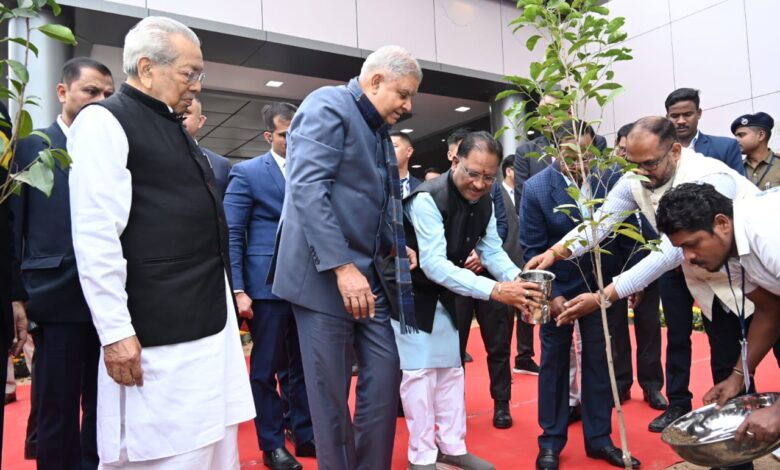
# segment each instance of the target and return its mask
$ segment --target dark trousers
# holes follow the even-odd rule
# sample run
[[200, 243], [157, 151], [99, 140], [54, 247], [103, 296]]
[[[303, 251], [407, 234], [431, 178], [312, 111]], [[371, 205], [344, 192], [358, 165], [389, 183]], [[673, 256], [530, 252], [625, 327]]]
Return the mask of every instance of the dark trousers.
[[[520, 312], [516, 309], [509, 307], [513, 317], [516, 316], [516, 325], [515, 329], [516, 343], [515, 367], [519, 367], [522, 360], [531, 360], [535, 354], [534, 349], [534, 325], [522, 321]], [[512, 319], [510, 316], [510, 335], [511, 333], [511, 325]]]
[[283, 395], [289, 404], [290, 424], [296, 444], [302, 444], [314, 438], [306, 391], [297, 330], [291, 306], [288, 302], [280, 300], [254, 300], [252, 307], [254, 316], [250, 323], [253, 345], [250, 360], [250, 381], [257, 415], [255, 419], [255, 424], [260, 448], [266, 452], [284, 447], [285, 434], [284, 415], [284, 404], [279, 392], [280, 386], [276, 376], [281, 371], [287, 371], [287, 376], [283, 388]]
[[[2, 463], [2, 449], [3, 445], [4, 411], [5, 407], [1, 407], [4, 409], [0, 409], [0, 466]], [[10, 347], [10, 343], [8, 343], [4, 337], [0, 339], [0, 349], [3, 353], [2, 357], [7, 361], [8, 351]], [[7, 367], [0, 367], [0, 369], [4, 369], [0, 373], [0, 383], [5, 384], [7, 379]], [[0, 331], [0, 334], [5, 333], [4, 331]]]
[[692, 402], [692, 394], [689, 389], [691, 361], [691, 353], [692, 315], [693, 299], [685, 282], [683, 272], [676, 270], [672, 270], [662, 275], [659, 280], [660, 295], [663, 305], [667, 331], [666, 378], [666, 392], [670, 406], [678, 406], [691, 410]]
[[[538, 406], [539, 424], [543, 431], [538, 440], [539, 448], [560, 452], [566, 444], [569, 421], [569, 359], [574, 327], [570, 325], [557, 327], [553, 321], [540, 326], [540, 336], [542, 349], [539, 379]], [[581, 406], [585, 444], [587, 449], [599, 449], [610, 444], [612, 405], [609, 375], [607, 366], [604, 336], [600, 313], [596, 311], [579, 319], [579, 326], [582, 339], [581, 383]]]
[[[24, 450], [25, 459], [35, 459], [37, 452], [37, 448], [38, 432], [37, 428], [38, 400], [36, 397], [37, 387], [35, 381], [32, 379], [30, 394], [30, 409], [28, 417]], [[37, 344], [37, 324], [35, 328], [28, 331], [28, 334], [33, 336], [33, 345]], [[36, 367], [37, 359], [37, 354], [33, 354], [31, 365], [32, 370], [30, 371], [32, 376]]]
[[100, 347], [98, 336], [92, 323], [75, 322], [71, 323], [39, 323], [36, 339], [36, 362], [33, 379], [38, 407], [38, 432], [37, 463], [38, 469], [49, 470], [96, 469], [99, 462], [97, 453], [96, 432], [97, 376]]
[[[375, 317], [371, 319], [356, 321], [350, 316], [335, 316], [293, 304], [293, 309], [298, 329], [307, 390], [316, 439], [318, 467], [323, 470], [389, 470], [391, 466], [400, 382], [400, 366], [393, 330], [390, 323], [389, 305], [384, 294], [376, 291], [377, 296]], [[360, 369], [357, 381], [354, 421], [351, 416], [347, 400], [351, 382], [353, 345]]]
[[[661, 332], [659, 312], [659, 290], [656, 282], [646, 288], [640, 304], [634, 308], [634, 325], [636, 344], [637, 374], [638, 382], [644, 391], [661, 390], [663, 384], [663, 372], [661, 364]], [[630, 389], [633, 384], [633, 367], [631, 357], [631, 347], [627, 309], [627, 301], [615, 302], [608, 317], [612, 344], [613, 358], [618, 388], [620, 392]]]
[[475, 314], [479, 325], [482, 338], [487, 354], [487, 363], [490, 382], [490, 390], [491, 396], [494, 400], [509, 401], [511, 397], [510, 337], [512, 313], [507, 305], [491, 300], [485, 301], [463, 296], [457, 296], [455, 303], [457, 328], [459, 332], [461, 360], [463, 361], [473, 318]]

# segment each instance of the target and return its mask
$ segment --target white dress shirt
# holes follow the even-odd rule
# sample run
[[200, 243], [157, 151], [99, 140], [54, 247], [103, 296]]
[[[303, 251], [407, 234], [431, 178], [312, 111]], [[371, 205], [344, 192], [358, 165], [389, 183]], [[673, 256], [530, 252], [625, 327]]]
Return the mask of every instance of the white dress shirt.
[[286, 179], [286, 174], [285, 169], [286, 163], [286, 159], [277, 154], [271, 148], [270, 152], [274, 160], [278, 166], [284, 178]]
[[506, 181], [502, 181], [502, 185], [503, 187], [507, 192], [514, 207], [515, 206], [516, 207], [514, 188], [506, 184]]
[[[97, 422], [98, 452], [102, 462], [117, 462], [122, 449], [131, 461], [153, 460], [189, 452], [223, 439], [226, 427], [253, 418], [255, 412], [237, 327], [236, 316], [226, 277], [225, 300], [228, 307], [226, 326], [221, 332], [198, 340], [166, 346], [142, 348], [141, 359], [145, 385], [138, 387], [121, 386], [108, 376], [102, 356], [99, 364]], [[81, 285], [102, 345], [108, 345], [135, 334], [127, 304], [125, 285], [127, 275], [120, 237], [127, 225], [132, 201], [132, 175], [127, 168], [128, 140], [120, 123], [106, 108], [91, 105], [81, 111], [71, 127], [68, 149], [73, 161], [69, 182], [73, 241]]]
[[61, 115], [58, 115], [56, 121], [58, 125], [63, 133], [67, 141], [68, 137], [69, 139], [70, 129], [64, 121]]
[[780, 219], [773, 216], [767, 211], [780, 206], [780, 188], [775, 188], [759, 194], [753, 198], [736, 201], [734, 205], [734, 238], [736, 245], [740, 264], [744, 270], [745, 280], [745, 292], [751, 292], [758, 286], [776, 295], [780, 295]]

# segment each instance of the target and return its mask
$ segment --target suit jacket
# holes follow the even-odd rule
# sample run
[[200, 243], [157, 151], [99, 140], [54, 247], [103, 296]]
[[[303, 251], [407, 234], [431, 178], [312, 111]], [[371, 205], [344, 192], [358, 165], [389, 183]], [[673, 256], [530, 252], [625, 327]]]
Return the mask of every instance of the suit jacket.
[[702, 154], [722, 161], [741, 175], [745, 174], [744, 166], [742, 160], [742, 154], [738, 142], [733, 138], [718, 136], [713, 136], [700, 133], [698, 138], [694, 146], [695, 151]]
[[[91, 315], [80, 285], [71, 234], [70, 200], [68, 179], [69, 171], [57, 165], [53, 171], [54, 185], [50, 198], [34, 188], [23, 187], [20, 196], [13, 198], [12, 205], [15, 221], [15, 238], [20, 241], [21, 264], [23, 285], [28, 294], [27, 313], [29, 318], [37, 322], [92, 322]], [[19, 142], [14, 165], [25, 167], [35, 160], [39, 151], [48, 146], [39, 136], [31, 136]], [[56, 121], [43, 131], [51, 140], [51, 148], [66, 148], [66, 138]]]
[[288, 135], [287, 189], [272, 272], [273, 293], [286, 300], [313, 310], [352, 319], [346, 311], [336, 283], [333, 268], [353, 262], [375, 289], [385, 288], [380, 275], [393, 246], [393, 229], [384, 219], [387, 199], [382, 188], [386, 187], [385, 152], [392, 152], [384, 123], [378, 115], [364, 117], [358, 105], [359, 99], [365, 106], [370, 106], [354, 78], [347, 86], [323, 87], [310, 94], [301, 105], [292, 121]]
[[285, 194], [285, 179], [271, 153], [265, 154], [235, 165], [230, 172], [230, 181], [223, 201], [229, 232], [230, 255], [234, 289], [243, 290], [254, 300], [279, 299], [271, 291], [271, 285], [266, 282], [274, 250], [274, 245]]
[[[555, 166], [550, 166], [526, 182], [519, 219], [520, 233], [519, 237], [525, 262], [543, 252], [553, 245], [578, 225], [565, 214], [554, 210], [557, 206], [575, 203], [566, 191], [568, 186], [563, 177]], [[568, 300], [581, 293], [595, 290], [596, 286], [590, 254], [578, 258], [579, 267], [573, 261], [559, 261], [549, 268], [556, 276], [552, 292], [552, 298], [562, 295]], [[600, 175], [591, 175], [590, 179], [595, 198], [602, 198], [620, 177], [620, 173], [608, 171]], [[615, 269], [622, 266], [625, 256], [617, 246], [613, 247], [606, 245], [602, 247], [616, 254], [614, 256], [602, 255], [604, 262], [604, 277], [606, 282], [618, 273]], [[577, 220], [581, 218], [578, 208], [572, 208], [571, 213]]]
[[414, 191], [422, 182], [421, 180], [409, 174], [409, 183], [410, 193]]
[[523, 251], [519, 239], [519, 218], [518, 213], [514, 206], [509, 193], [503, 185], [499, 185], [501, 204], [504, 210], [507, 228], [507, 234], [502, 245], [512, 261], [518, 266], [522, 268], [524, 264], [523, 259]]
[[203, 147], [199, 147], [207, 158], [215, 176], [215, 182], [217, 193], [224, 199], [225, 194], [228, 183], [228, 180], [231, 169], [231, 164], [228, 159], [215, 153], [210, 150]]
[[[552, 159], [544, 151], [544, 147], [550, 145], [549, 140], [543, 135], [532, 140], [520, 143], [516, 149], [514, 165], [515, 179], [515, 199], [518, 210], [522, 199], [523, 187], [528, 179], [548, 167], [552, 163]], [[602, 136], [596, 135], [593, 141], [593, 145], [603, 152], [607, 147], [606, 139]], [[541, 157], [532, 157], [527, 155], [532, 152], [540, 153]]]

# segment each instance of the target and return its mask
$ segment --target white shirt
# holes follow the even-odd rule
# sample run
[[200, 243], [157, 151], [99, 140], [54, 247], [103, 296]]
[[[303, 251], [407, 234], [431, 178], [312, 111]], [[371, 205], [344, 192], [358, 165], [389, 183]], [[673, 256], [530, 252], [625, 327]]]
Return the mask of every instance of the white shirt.
[[507, 185], [506, 181], [502, 181], [502, 185], [503, 187], [507, 192], [511, 200], [513, 205], [516, 206], [515, 199], [514, 188]]
[[[740, 264], [744, 270], [745, 278], [745, 292], [751, 292], [758, 286], [776, 295], [780, 295], [780, 220], [769, 213], [767, 209], [780, 207], [780, 187], [759, 194], [755, 197], [734, 202], [734, 236]], [[736, 273], [732, 272], [732, 276], [736, 277]]]
[[[144, 373], [144, 385], [140, 387], [122, 387], [108, 376], [102, 356], [99, 365], [97, 423], [98, 451], [101, 461], [108, 463], [119, 460], [120, 442], [124, 443], [130, 461], [152, 460], [185, 453], [216, 442], [224, 437], [226, 427], [252, 418], [255, 412], [237, 327], [234, 308], [226, 277], [225, 290], [227, 309], [226, 327], [219, 333], [194, 341], [165, 346], [142, 348], [141, 363]], [[126, 167], [129, 147], [127, 138], [120, 124], [108, 110], [99, 106], [90, 106], [81, 111], [71, 127], [67, 147], [73, 161], [69, 181], [73, 242], [81, 284], [101, 343], [107, 345], [136, 334], [128, 310], [125, 284], [127, 275], [120, 237], [127, 225], [132, 201], [132, 175]]]
[[63, 120], [61, 115], [58, 115], [56, 121], [58, 125], [63, 133], [67, 141], [68, 137], [69, 139], [70, 129]]
[[700, 136], [700, 132], [697, 128], [697, 132], [696, 134], [687, 147], [688, 148], [693, 150], [695, 149], [695, 145], [697, 142]]
[[286, 159], [277, 154], [271, 149], [270, 152], [274, 160], [278, 166], [284, 178], [286, 179], [286, 174], [285, 169], [286, 163]]

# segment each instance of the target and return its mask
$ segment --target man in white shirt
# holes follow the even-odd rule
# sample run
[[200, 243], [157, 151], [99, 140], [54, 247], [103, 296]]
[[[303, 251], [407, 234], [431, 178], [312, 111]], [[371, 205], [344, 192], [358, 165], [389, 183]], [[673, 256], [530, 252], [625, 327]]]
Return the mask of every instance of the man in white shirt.
[[[780, 190], [771, 190], [741, 201], [733, 201], [722, 195], [712, 185], [691, 183], [678, 186], [662, 198], [658, 210], [658, 229], [669, 237], [673, 245], [681, 248], [686, 261], [712, 272], [727, 268], [732, 283], [744, 285], [744, 295], [757, 306], [754, 315], [749, 319], [747, 368], [751, 377], [761, 360], [774, 345], [779, 365], [780, 358], [776, 344], [780, 331], [780, 228], [776, 218], [767, 217], [766, 208], [780, 205]], [[775, 442], [780, 434], [780, 401], [773, 406], [753, 412], [738, 431], [738, 439], [751, 438], [761, 441]], [[721, 406], [729, 399], [744, 391], [744, 368], [741, 360], [735, 363], [731, 375], [710, 390], [704, 397], [705, 403], [717, 402]]]
[[123, 69], [129, 78], [109, 100], [84, 108], [72, 125], [67, 147], [74, 163], [69, 177], [73, 243], [82, 287], [102, 346], [98, 377], [97, 436], [101, 468], [201, 470], [238, 469], [237, 424], [254, 417], [254, 407], [238, 332], [232, 293], [230, 289], [227, 232], [223, 210], [206, 158], [181, 124], [181, 115], [201, 89], [203, 62], [198, 36], [183, 24], [164, 17], [147, 17], [133, 27], [124, 40]]

